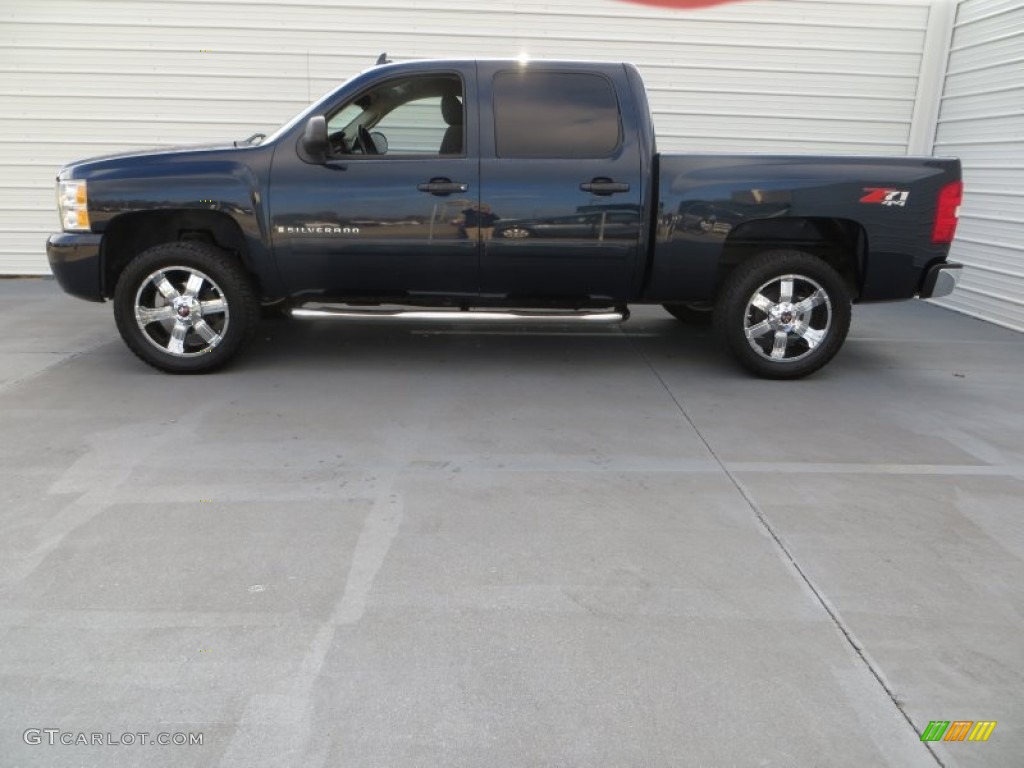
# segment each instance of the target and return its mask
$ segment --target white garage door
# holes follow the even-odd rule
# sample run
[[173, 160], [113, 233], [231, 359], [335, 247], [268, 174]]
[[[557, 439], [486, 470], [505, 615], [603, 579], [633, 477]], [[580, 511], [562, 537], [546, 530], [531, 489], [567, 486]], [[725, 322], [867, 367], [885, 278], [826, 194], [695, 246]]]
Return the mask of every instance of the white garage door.
[[978, 317], [1024, 331], [1024, 3], [1019, 0], [966, 0], [959, 4], [935, 144], [935, 153], [958, 155], [963, 160], [966, 189], [960, 227], [951, 258], [968, 265], [957, 293], [940, 303]]
[[55, 226], [53, 179], [61, 163], [123, 149], [243, 137], [277, 126], [325, 91], [369, 65], [386, 49], [396, 60], [420, 57], [553, 57], [635, 61], [649, 82], [661, 149], [901, 154], [924, 150], [931, 129], [921, 130], [920, 74], [932, 57], [941, 62], [946, 40], [929, 43], [935, 23], [930, 0], [838, 2], [834, 0], [756, 0], [691, 11], [660, 8], [619, 0], [379, 0], [367, 3], [302, 0], [51, 0], [5, 4], [0, 30], [0, 274], [46, 273], [44, 238]]

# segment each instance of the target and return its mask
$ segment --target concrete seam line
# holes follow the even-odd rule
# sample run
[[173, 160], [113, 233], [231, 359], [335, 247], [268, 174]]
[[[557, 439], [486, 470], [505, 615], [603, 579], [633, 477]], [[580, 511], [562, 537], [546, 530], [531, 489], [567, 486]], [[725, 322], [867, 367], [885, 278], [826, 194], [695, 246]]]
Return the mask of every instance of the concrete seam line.
[[[886, 682], [880, 670], [868, 657], [853, 632], [840, 617], [837, 610], [831, 606], [823, 593], [799, 564], [751, 495], [718, 455], [646, 355], [634, 346], [638, 355], [647, 366], [718, 465], [755, 515], [760, 524], [769, 535], [775, 544], [837, 628], [857, 656], [882, 688], [887, 696], [917, 736], [922, 733], [899, 701], [895, 693]], [[929, 742], [922, 742], [940, 768], [948, 768]]]
[[0, 394], [4, 394], [51, 371], [55, 368], [62, 366], [82, 356], [93, 352], [117, 340], [115, 336], [105, 340], [97, 342], [69, 353], [61, 355], [56, 361], [38, 370], [16, 379], [0, 384]]

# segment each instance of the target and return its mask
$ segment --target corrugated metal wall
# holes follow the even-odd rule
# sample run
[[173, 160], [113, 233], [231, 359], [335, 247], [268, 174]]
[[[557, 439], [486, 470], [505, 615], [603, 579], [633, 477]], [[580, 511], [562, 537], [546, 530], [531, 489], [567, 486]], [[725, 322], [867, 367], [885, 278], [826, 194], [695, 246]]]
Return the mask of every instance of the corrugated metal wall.
[[964, 165], [966, 192], [958, 235], [951, 258], [968, 264], [958, 292], [941, 303], [969, 314], [1019, 330], [1024, 330], [1024, 3], [1019, 0], [965, 0], [959, 3], [934, 149], [937, 154], [959, 155]]
[[370, 64], [385, 49], [397, 60], [419, 57], [511, 57], [518, 56], [628, 60], [638, 63], [650, 86], [661, 149], [905, 154], [919, 131], [923, 59], [928, 57], [931, 0], [854, 1], [816, 0], [760, 0], [678, 12], [613, 0], [444, 0], [378, 0], [372, 4], [326, 0], [49, 0], [4, 5], [0, 26], [0, 273], [45, 273], [44, 237], [55, 228], [53, 177], [64, 162], [122, 149], [241, 137], [282, 123], [314, 98]]

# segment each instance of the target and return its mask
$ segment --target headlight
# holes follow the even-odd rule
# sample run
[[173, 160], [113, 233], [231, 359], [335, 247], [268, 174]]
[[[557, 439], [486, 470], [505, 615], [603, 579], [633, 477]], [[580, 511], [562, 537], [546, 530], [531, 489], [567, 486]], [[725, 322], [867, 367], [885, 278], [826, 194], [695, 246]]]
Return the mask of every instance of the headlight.
[[90, 224], [87, 200], [87, 183], [83, 180], [71, 180], [69, 181], [59, 181], [57, 191], [59, 213], [63, 230], [70, 232], [90, 232]]

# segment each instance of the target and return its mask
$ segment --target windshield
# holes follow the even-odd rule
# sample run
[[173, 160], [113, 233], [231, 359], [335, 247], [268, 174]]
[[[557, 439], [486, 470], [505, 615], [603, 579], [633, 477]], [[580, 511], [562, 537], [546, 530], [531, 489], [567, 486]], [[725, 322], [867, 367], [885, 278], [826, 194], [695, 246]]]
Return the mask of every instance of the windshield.
[[311, 116], [318, 114], [322, 114], [327, 102], [329, 102], [332, 96], [338, 92], [339, 88], [344, 88], [347, 83], [341, 86], [333, 88], [327, 92], [311, 105], [280, 127], [260, 143], [267, 143], [275, 141], [281, 136], [309, 118]]

